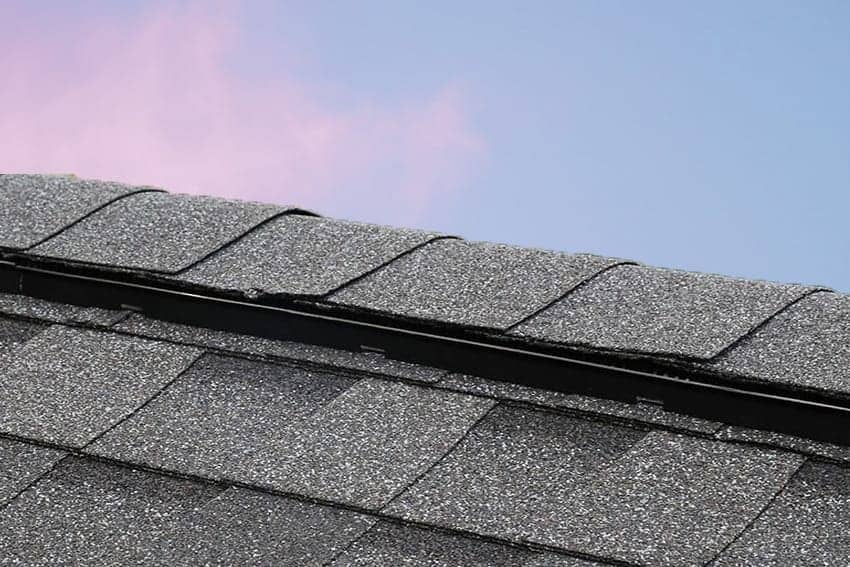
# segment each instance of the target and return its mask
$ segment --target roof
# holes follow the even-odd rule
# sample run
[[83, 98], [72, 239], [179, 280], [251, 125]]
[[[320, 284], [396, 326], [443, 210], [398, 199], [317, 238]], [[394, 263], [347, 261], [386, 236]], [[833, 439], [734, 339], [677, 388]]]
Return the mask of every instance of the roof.
[[[84, 305], [45, 300], [34, 295], [65, 297], [56, 286], [33, 291], [20, 276], [0, 280], [0, 564], [53, 565], [417, 565], [448, 566], [735, 565], [846, 564], [850, 555], [850, 447], [667, 410], [657, 404], [569, 392], [570, 376], [559, 377], [559, 391], [531, 387], [523, 375], [512, 381], [416, 363], [412, 357], [230, 329], [193, 326], [94, 296]], [[0, 175], [0, 245], [9, 268], [113, 279], [126, 285], [167, 288], [265, 306], [273, 305], [476, 341], [510, 344], [624, 366], [652, 364], [683, 376], [844, 401], [850, 391], [850, 298], [828, 290], [661, 269], [626, 260], [469, 242], [452, 236], [321, 218], [300, 209], [186, 196], [68, 177]]]

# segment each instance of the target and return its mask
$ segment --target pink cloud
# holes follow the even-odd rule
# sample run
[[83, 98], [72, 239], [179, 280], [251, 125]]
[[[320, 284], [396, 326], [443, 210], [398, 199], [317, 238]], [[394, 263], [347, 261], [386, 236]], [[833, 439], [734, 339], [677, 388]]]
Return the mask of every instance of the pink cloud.
[[370, 218], [396, 222], [414, 222], [435, 200], [459, 190], [484, 157], [483, 143], [470, 124], [462, 90], [452, 84], [417, 101], [403, 101], [391, 108], [367, 104], [341, 111], [323, 103], [315, 87], [286, 75], [246, 78], [229, 71], [227, 58], [239, 41], [240, 30], [220, 11], [191, 6], [178, 9], [156, 9], [121, 25], [90, 22], [89, 27], [34, 38], [32, 30], [4, 31], [0, 71], [0, 171], [58, 172], [163, 186], [172, 190], [298, 204], [334, 214], [347, 214], [340, 203], [356, 204]]

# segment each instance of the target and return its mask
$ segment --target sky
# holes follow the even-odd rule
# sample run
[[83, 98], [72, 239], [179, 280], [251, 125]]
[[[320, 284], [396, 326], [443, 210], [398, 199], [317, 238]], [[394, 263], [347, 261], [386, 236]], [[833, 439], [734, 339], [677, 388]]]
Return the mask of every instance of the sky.
[[472, 239], [629, 258], [655, 265], [753, 278], [821, 285], [850, 291], [850, 1], [658, 1], [406, 2], [280, 2], [60, 2], [4, 0], [0, 10], [0, 171], [58, 173], [160, 186], [175, 191], [299, 205], [333, 217], [436, 230]]

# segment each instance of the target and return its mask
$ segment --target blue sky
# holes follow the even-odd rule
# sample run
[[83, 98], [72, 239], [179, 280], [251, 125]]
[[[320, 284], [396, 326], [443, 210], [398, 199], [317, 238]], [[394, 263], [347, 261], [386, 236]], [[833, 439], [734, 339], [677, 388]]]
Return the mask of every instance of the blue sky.
[[[227, 94], [274, 83], [282, 90], [276, 95], [249, 97], [273, 108], [275, 97], [286, 98], [289, 110], [273, 120], [348, 138], [318, 151], [302, 139], [278, 138], [255, 125], [250, 129], [258, 147], [297, 146], [316, 170], [276, 172], [274, 159], [245, 163], [231, 173], [238, 180], [250, 169], [272, 177], [278, 173], [295, 185], [327, 184], [322, 191], [281, 192], [274, 200], [297, 200], [328, 215], [436, 229], [470, 238], [633, 258], [651, 264], [755, 278], [826, 285], [850, 292], [850, 234], [846, 220], [850, 204], [850, 2], [611, 2], [431, 2], [192, 3], [190, 12], [160, 11], [160, 20], [184, 18], [180, 31], [220, 11], [235, 30], [224, 57]], [[150, 4], [88, 4], [81, 9], [51, 4], [52, 17], [39, 17], [40, 32], [70, 29], [69, 37], [93, 24], [131, 30], [133, 21], [150, 12]], [[4, 169], [62, 169], [134, 179], [141, 173], [129, 167], [116, 171], [78, 155], [43, 164], [22, 158], [1, 163]], [[179, 185], [192, 171], [185, 168], [162, 182]], [[174, 164], [147, 164], [146, 171], [178, 171]], [[34, 10], [21, 3], [15, 18], [24, 22]], [[259, 105], [231, 108], [235, 121]], [[339, 176], [320, 175], [340, 162]], [[168, 152], [151, 155], [150, 160], [168, 160]], [[229, 172], [216, 170], [216, 179], [226, 179]]]

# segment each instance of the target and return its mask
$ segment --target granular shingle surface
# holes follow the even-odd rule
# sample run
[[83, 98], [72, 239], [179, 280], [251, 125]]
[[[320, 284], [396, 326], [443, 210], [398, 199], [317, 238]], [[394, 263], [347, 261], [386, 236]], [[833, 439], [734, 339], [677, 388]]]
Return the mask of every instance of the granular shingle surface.
[[850, 463], [850, 446], [827, 443], [790, 435], [764, 430], [759, 430], [735, 426], [725, 426], [717, 432], [716, 439], [738, 441], [782, 448], [804, 454], [814, 455], [834, 460]]
[[428, 244], [330, 296], [329, 300], [335, 303], [382, 312], [397, 316], [479, 327], [505, 329], [553, 301], [585, 280], [621, 261], [592, 255], [576, 255], [487, 243], [442, 239]]
[[[373, 509], [381, 507], [443, 456], [493, 405], [492, 401], [459, 394], [382, 380], [366, 379], [347, 390], [324, 408], [296, 427], [291, 428], [279, 443], [287, 449], [283, 451], [273, 446], [269, 451], [257, 452], [253, 468], [258, 470], [269, 469], [256, 480], [263, 485], [312, 497]], [[276, 469], [266, 464], [278, 464], [281, 452], [290, 454], [288, 467]]]
[[92, 307], [84, 307], [48, 301], [23, 295], [0, 293], [0, 313], [8, 314], [58, 323], [74, 323], [103, 326], [108, 326], [125, 316], [126, 312], [115, 310]]
[[453, 372], [439, 382], [440, 386], [449, 389], [507, 400], [523, 402], [553, 408], [562, 408], [584, 413], [593, 413], [685, 430], [706, 433], [715, 433], [723, 424], [712, 421], [666, 411], [653, 404], [626, 403], [622, 402], [535, 388], [516, 383], [492, 380]]
[[[205, 355], [147, 406], [94, 443], [89, 450], [93, 453], [111, 458], [208, 478], [241, 480], [250, 475], [244, 470], [252, 454], [258, 451], [266, 451], [292, 424], [316, 411], [354, 383], [353, 379], [289, 367], [214, 355]], [[277, 453], [267, 454], [269, 460], [262, 465], [273, 467], [286, 456]]]
[[0, 317], [0, 352], [4, 352], [16, 345], [23, 343], [44, 330], [47, 326], [46, 324], [35, 322], [18, 320]]
[[782, 488], [803, 462], [802, 456], [741, 445], [734, 445], [654, 431], [622, 457], [556, 507], [541, 506], [537, 513], [545, 520], [532, 526], [530, 540], [596, 556], [634, 563], [664, 566], [702, 566], [738, 536]]
[[375, 352], [355, 352], [295, 342], [270, 339], [155, 320], [135, 314], [116, 325], [114, 329], [135, 335], [207, 347], [213, 349], [277, 359], [286, 359], [313, 364], [425, 382], [436, 382], [447, 374], [444, 370], [386, 358]]
[[89, 566], [168, 565], [160, 556], [163, 545], [174, 528], [195, 509], [216, 496], [221, 489], [209, 486], [71, 457], [67, 459], [11, 503], [0, 517], [0, 547], [3, 564], [41, 566], [72, 565]]
[[220, 251], [181, 275], [180, 280], [214, 288], [252, 293], [318, 296], [324, 295], [402, 254], [436, 237], [434, 233], [298, 215], [286, 215], [273, 220]]
[[49, 470], [57, 462], [65, 456], [64, 452], [0, 438], [0, 510], [9, 501], [41, 475]]
[[149, 189], [102, 181], [76, 179], [72, 176], [13, 174], [0, 175], [0, 248], [25, 249], [35, 245], [113, 200], [137, 191]]
[[582, 420], [559, 414], [522, 408], [498, 406], [456, 448], [417, 483], [388, 506], [387, 512], [407, 519], [516, 540], [522, 539], [529, 525], [541, 521], [540, 510], [544, 500], [555, 510], [575, 488], [625, 452], [645, 434], [641, 431]]
[[850, 470], [836, 466], [818, 463], [806, 463], [783, 492], [743, 535], [726, 550], [714, 565], [718, 567], [758, 567], [800, 565], [829, 567], [848, 564], [850, 556], [850, 495]]
[[32, 253], [71, 262], [81, 262], [130, 269], [169, 273], [175, 273], [192, 265], [271, 217], [287, 210], [282, 207], [188, 195], [149, 192], [130, 196], [106, 207], [60, 234], [33, 248]]
[[732, 344], [787, 305], [810, 292], [812, 288], [736, 279], [713, 275], [627, 265], [613, 268], [512, 330], [512, 334], [534, 339], [599, 349], [700, 358], [710, 358]]
[[537, 555], [532, 552], [449, 534], [408, 526], [403, 526], [386, 522], [379, 522], [332, 563], [329, 567], [521, 567]]
[[778, 315], [752, 335], [708, 365], [710, 369], [758, 380], [791, 385], [795, 387], [850, 394], [850, 299], [848, 295], [824, 292], [812, 294]]
[[135, 410], [191, 364], [200, 353], [196, 349], [107, 333], [56, 326], [52, 326], [23, 344], [18, 345], [0, 368], [0, 431], [39, 440], [81, 447]]
[[207, 565], [236, 566], [320, 567], [335, 557], [375, 522], [373, 518], [352, 512], [231, 487], [190, 517], [175, 534], [171, 543], [177, 549], [180, 559], [172, 563], [187, 566]]

